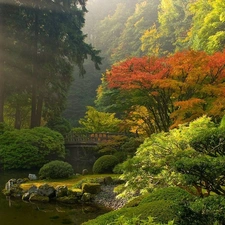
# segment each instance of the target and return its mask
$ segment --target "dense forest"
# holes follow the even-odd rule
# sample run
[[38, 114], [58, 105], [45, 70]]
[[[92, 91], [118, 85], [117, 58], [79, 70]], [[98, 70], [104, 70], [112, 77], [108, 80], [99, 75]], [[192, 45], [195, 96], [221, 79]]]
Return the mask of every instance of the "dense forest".
[[[66, 118], [72, 120], [77, 125], [77, 120], [85, 114], [87, 105], [95, 106], [97, 110], [115, 113], [127, 121], [133, 121], [139, 118], [139, 122], [135, 125], [149, 134], [154, 131], [167, 130], [170, 126], [175, 127], [178, 123], [186, 122], [205, 114], [212, 116], [215, 121], [220, 121], [224, 109], [223, 98], [223, 70], [223, 56], [215, 53], [224, 49], [224, 5], [223, 1], [217, 1], [211, 2], [207, 1], [179, 0], [173, 1], [155, 0], [111, 1], [110, 6], [104, 0], [89, 0], [87, 6], [89, 11], [86, 15], [86, 21], [84, 29], [84, 33], [88, 34], [87, 41], [93, 44], [97, 49], [101, 50], [100, 54], [103, 58], [100, 72], [93, 69], [88, 62], [86, 63], [87, 73], [83, 78], [76, 77], [70, 92], [67, 108], [64, 114]], [[189, 65], [193, 66], [191, 73], [188, 67], [186, 71], [170, 83], [171, 87], [167, 87], [167, 90], [160, 90], [168, 93], [161, 93], [160, 99], [147, 97], [150, 89], [143, 89], [141, 94], [136, 87], [136, 95], [134, 91], [128, 92], [118, 88], [108, 88], [108, 83], [105, 72], [111, 69], [111, 66], [125, 60], [128, 68], [139, 63], [134, 57], [147, 57], [157, 57], [166, 63], [167, 57], [171, 55], [170, 62], [174, 64], [177, 58], [182, 57], [184, 63], [186, 59]], [[196, 80], [192, 77], [197, 73], [196, 69], [200, 66], [196, 63], [201, 61], [207, 58], [215, 62], [204, 62], [203, 68], [205, 75], [202, 74], [201, 80], [195, 85]], [[209, 73], [208, 68], [212, 64], [216, 67], [211, 75], [219, 79], [217, 84], [212, 80], [206, 81], [204, 77]], [[173, 86], [180, 80], [179, 86], [187, 82], [189, 85], [181, 90], [175, 90]], [[198, 87], [204, 79], [204, 87], [200, 91]], [[192, 50], [192, 52], [181, 53], [177, 53], [186, 50]], [[155, 100], [156, 102], [155, 107], [150, 107]], [[119, 79], [120, 73], [113, 79]], [[164, 124], [158, 124], [159, 119]], [[179, 95], [179, 98], [170, 102]], [[124, 83], [129, 82], [124, 78]], [[180, 67], [177, 63], [177, 71]], [[134, 74], [138, 73], [138, 68]], [[170, 92], [175, 92], [172, 96]], [[144, 104], [139, 104], [141, 100]], [[160, 57], [166, 57], [164, 60]], [[177, 54], [172, 57], [173, 53]], [[202, 51], [206, 53], [199, 53]]]

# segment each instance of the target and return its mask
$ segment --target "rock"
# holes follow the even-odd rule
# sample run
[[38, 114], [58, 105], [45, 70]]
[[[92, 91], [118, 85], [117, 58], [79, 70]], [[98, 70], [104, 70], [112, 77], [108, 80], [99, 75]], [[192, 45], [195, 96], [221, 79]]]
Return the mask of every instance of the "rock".
[[106, 185], [110, 185], [114, 182], [113, 181], [112, 177], [108, 176], [110, 177], [105, 177], [104, 180], [104, 184]]
[[42, 196], [46, 196], [50, 198], [51, 198], [55, 197], [56, 193], [55, 195], [56, 192], [54, 187], [47, 184], [42, 184], [44, 185], [40, 185], [38, 189], [37, 193]]
[[13, 184], [10, 190], [10, 192], [11, 196], [16, 197], [21, 197], [23, 194], [23, 190], [20, 186], [19, 184]]
[[36, 193], [32, 193], [29, 198], [29, 201], [36, 201], [43, 202], [44, 203], [49, 202], [49, 197], [40, 195]]
[[16, 179], [10, 179], [5, 185], [5, 190], [6, 190], [10, 191], [11, 187], [18, 182], [17, 181]]
[[81, 198], [81, 201], [85, 202], [89, 202], [91, 199], [91, 194], [89, 193], [84, 193]]
[[31, 195], [27, 192], [23, 194], [22, 199], [22, 200], [27, 201], [29, 200], [30, 196]]
[[97, 194], [98, 193], [101, 191], [101, 185], [98, 183], [83, 183], [82, 185], [82, 189], [83, 193]]
[[88, 170], [87, 169], [83, 169], [82, 174], [83, 175], [87, 175], [88, 174]]
[[62, 197], [67, 196], [68, 189], [67, 186], [63, 185], [64, 186], [58, 186], [55, 188], [56, 192], [56, 197], [59, 198], [57, 197]]
[[32, 185], [27, 192], [30, 194], [35, 193], [39, 192], [38, 191], [38, 190], [37, 186], [33, 185]]
[[37, 180], [37, 176], [34, 174], [29, 174], [28, 176], [29, 180]]
[[16, 183], [19, 184], [25, 183], [26, 181], [24, 179], [20, 178], [18, 179], [17, 179]]

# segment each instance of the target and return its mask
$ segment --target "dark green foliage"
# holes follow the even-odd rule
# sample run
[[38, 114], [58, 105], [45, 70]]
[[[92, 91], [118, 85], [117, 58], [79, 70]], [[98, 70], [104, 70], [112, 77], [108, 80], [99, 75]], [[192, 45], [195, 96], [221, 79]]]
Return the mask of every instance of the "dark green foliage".
[[93, 173], [97, 174], [100, 173], [111, 173], [113, 172], [113, 168], [115, 167], [118, 162], [118, 160], [115, 156], [111, 155], [105, 155], [103, 156], [102, 156], [96, 160], [93, 166]]
[[224, 156], [225, 154], [225, 128], [213, 128], [206, 130], [198, 135], [194, 138], [191, 140], [190, 145], [197, 151], [208, 155], [213, 157]]
[[225, 198], [224, 196], [220, 196], [216, 195], [214, 196], [210, 196], [206, 198], [200, 198], [190, 204], [190, 209], [195, 213], [199, 215], [197, 216], [203, 220], [202, 224], [205, 224], [210, 225], [216, 223], [214, 222], [218, 222], [218, 224], [225, 224]]
[[180, 202], [189, 200], [193, 200], [194, 198], [195, 197], [186, 191], [178, 187], [168, 187], [166, 188], [161, 188], [154, 191], [144, 198], [140, 203], [141, 204], [143, 204], [155, 201], [162, 200], [177, 202]]
[[69, 164], [69, 163], [57, 160], [53, 161], [52, 161], [44, 165], [39, 171], [39, 175], [41, 178], [54, 179], [63, 178], [67, 178], [73, 175], [74, 173], [73, 167]]
[[1, 163], [5, 169], [22, 169], [39, 168], [49, 161], [53, 159], [65, 158], [65, 153], [64, 140], [61, 134], [57, 132], [53, 131], [48, 128], [40, 127], [31, 129], [27, 129], [8, 131], [1, 135], [0, 136], [0, 159]]
[[197, 225], [213, 225], [211, 224], [220, 225], [225, 224], [225, 200], [224, 196], [220, 196], [216, 195], [215, 196], [211, 196], [204, 198], [198, 198], [194, 201], [190, 202], [187, 202], [180, 207], [179, 216], [179, 225], [188, 225], [192, 224]]
[[50, 119], [46, 125], [48, 127], [51, 129], [56, 131], [60, 133], [65, 137], [67, 133], [68, 134], [71, 130], [71, 126], [69, 122], [69, 121], [64, 118], [60, 117], [55, 117], [57, 118]]
[[10, 131], [14, 129], [7, 124], [3, 122], [0, 122], [0, 135], [7, 131]]

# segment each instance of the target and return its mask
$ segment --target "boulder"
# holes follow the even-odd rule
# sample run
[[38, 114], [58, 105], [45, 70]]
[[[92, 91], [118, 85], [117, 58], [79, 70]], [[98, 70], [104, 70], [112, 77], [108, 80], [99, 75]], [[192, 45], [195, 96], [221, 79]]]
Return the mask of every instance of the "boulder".
[[37, 176], [34, 174], [29, 174], [28, 176], [29, 180], [37, 180]]
[[90, 193], [84, 193], [81, 198], [81, 201], [85, 202], [89, 202], [90, 201], [92, 196], [91, 195]]
[[105, 185], [109, 185], [113, 184], [113, 180], [112, 177], [109, 176], [104, 178], [104, 183]]
[[49, 197], [40, 195], [37, 193], [32, 193], [29, 198], [29, 201], [34, 201], [43, 202], [44, 203], [49, 202]]
[[32, 185], [28, 190], [27, 192], [30, 194], [35, 193], [39, 192], [38, 191], [38, 189], [36, 185]]
[[22, 188], [21, 189], [20, 184], [13, 184], [10, 189], [9, 192], [10, 192], [10, 196], [17, 197], [21, 197], [22, 196], [24, 192]]
[[5, 185], [5, 190], [10, 191], [11, 187], [18, 182], [17, 181], [16, 179], [10, 179]]
[[101, 185], [98, 183], [83, 183], [82, 185], [82, 189], [83, 193], [98, 194], [101, 190]]
[[56, 192], [56, 197], [59, 198], [57, 197], [62, 197], [67, 196], [68, 190], [67, 186], [63, 185], [63, 186], [58, 185], [60, 186], [58, 186], [55, 188]]
[[56, 191], [54, 187], [47, 184], [42, 184], [44, 185], [40, 185], [38, 189], [37, 193], [42, 196], [46, 196], [50, 198], [51, 198], [55, 197], [56, 193]]
[[22, 199], [22, 200], [27, 201], [29, 200], [30, 196], [31, 195], [27, 192], [23, 194]]
[[82, 171], [82, 175], [87, 175], [88, 174], [88, 170], [87, 169], [83, 169]]

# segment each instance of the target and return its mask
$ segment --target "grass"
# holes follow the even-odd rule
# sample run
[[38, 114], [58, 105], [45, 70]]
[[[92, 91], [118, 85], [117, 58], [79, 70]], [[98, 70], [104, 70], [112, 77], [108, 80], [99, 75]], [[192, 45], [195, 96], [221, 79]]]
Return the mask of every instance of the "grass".
[[59, 179], [43, 180], [27, 181], [26, 183], [22, 183], [20, 186], [23, 190], [27, 190], [34, 185], [38, 187], [46, 183], [54, 187], [58, 186], [58, 185], [62, 186], [65, 185], [70, 189], [74, 190], [78, 188], [74, 188], [83, 180], [93, 180], [100, 179], [105, 177], [110, 176], [113, 178], [117, 178], [120, 176], [116, 174], [95, 174], [93, 175], [83, 175], [75, 176], [75, 175], [70, 178], [66, 179]]

